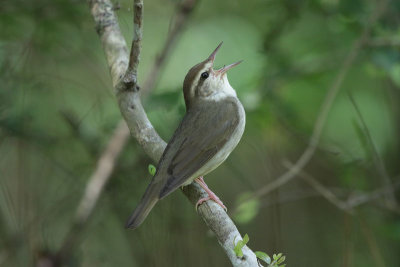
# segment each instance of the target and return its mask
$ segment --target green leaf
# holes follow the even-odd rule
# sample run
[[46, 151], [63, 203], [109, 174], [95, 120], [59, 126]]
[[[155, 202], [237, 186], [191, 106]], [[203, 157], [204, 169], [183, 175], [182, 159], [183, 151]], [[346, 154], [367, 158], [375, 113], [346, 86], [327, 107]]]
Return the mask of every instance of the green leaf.
[[239, 241], [234, 248], [234, 251], [237, 257], [241, 258], [243, 257], [242, 246], [243, 248], [242, 244], [242, 243], [243, 242]]
[[271, 263], [271, 259], [267, 253], [260, 251], [256, 251], [255, 253], [256, 257], [265, 262], [268, 264], [270, 264]]
[[150, 175], [154, 176], [156, 172], [156, 167], [154, 165], [150, 164], [148, 166], [148, 171], [150, 174]]
[[284, 256], [282, 256], [282, 258], [281, 256], [277, 262], [278, 265], [284, 262], [286, 257]]
[[249, 237], [246, 233], [245, 235], [242, 242], [244, 243], [245, 246], [249, 241]]
[[[249, 242], [249, 238], [247, 234], [245, 234], [245, 237], [244, 235], [243, 240], [239, 240], [237, 244], [235, 245], [234, 249], [233, 249], [237, 257], [242, 258], [243, 256], [242, 248]], [[235, 240], [234, 241], [235, 243]]]
[[235, 216], [235, 221], [241, 224], [245, 224], [249, 222], [254, 219], [254, 217], [258, 214], [260, 205], [260, 203], [258, 199], [250, 199], [249, 201], [249, 197], [253, 194], [249, 192], [245, 192], [238, 197], [237, 202], [237, 211], [234, 216]]

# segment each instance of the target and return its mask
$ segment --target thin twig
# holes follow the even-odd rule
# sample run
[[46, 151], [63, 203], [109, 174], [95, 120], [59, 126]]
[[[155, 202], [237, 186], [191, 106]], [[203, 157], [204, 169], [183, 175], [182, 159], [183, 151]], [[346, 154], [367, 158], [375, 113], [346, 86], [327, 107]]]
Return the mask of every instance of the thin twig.
[[372, 39], [368, 40], [367, 44], [372, 47], [392, 47], [399, 48], [400, 46], [400, 41], [399, 39], [381, 38], [374, 38], [376, 39]]
[[[400, 181], [398, 181], [391, 184], [389, 184], [375, 190], [371, 192], [358, 194], [351, 197], [347, 200], [347, 203], [348, 209], [353, 209], [358, 206], [362, 205], [366, 203], [379, 198], [380, 197], [385, 196], [388, 194], [392, 194], [400, 188]], [[396, 206], [388, 205], [385, 202], [386, 206], [390, 209], [394, 209], [395, 207]]]
[[[304, 171], [300, 171], [299, 176], [308, 183], [321, 195], [334, 205], [339, 209], [341, 210], [348, 211], [348, 206], [346, 202], [340, 199], [330, 190], [323, 185], [316, 179]], [[284, 166], [289, 169], [293, 168], [293, 164], [288, 161], [286, 161], [285, 163], [284, 161]]]
[[338, 93], [345, 78], [350, 68], [366, 41], [371, 31], [372, 27], [386, 8], [387, 2], [386, 0], [382, 0], [378, 6], [371, 15], [361, 35], [354, 43], [339, 72], [327, 93], [315, 123], [311, 138], [308, 146], [292, 168], [272, 182], [266, 185], [254, 193], [251, 199], [260, 197], [273, 191], [291, 180], [304, 168], [311, 159], [315, 152], [319, 142], [323, 128], [324, 128], [327, 116]]
[[133, 32], [133, 39], [131, 47], [130, 58], [128, 68], [128, 72], [132, 71], [136, 74], [138, 73], [137, 72], [140, 60], [141, 49], [142, 45], [141, 44], [143, 33], [142, 26], [143, 28], [143, 0], [134, 0]]
[[[354, 98], [350, 92], [349, 91], [348, 95], [353, 106], [362, 125], [363, 131], [369, 144], [373, 159], [374, 165], [383, 181], [384, 184], [388, 186], [392, 184], [392, 182], [387, 172], [384, 162], [382, 158], [378, 152], [375, 144], [373, 141], [372, 137], [360, 110]], [[386, 195], [386, 204], [394, 207], [398, 205], [397, 204], [396, 198], [393, 192], [392, 192]]]
[[[124, 120], [121, 120], [116, 128], [107, 145], [107, 147], [101, 155], [96, 168], [89, 180], [84, 194], [78, 207], [74, 223], [83, 226], [87, 219], [92, 213], [95, 205], [101, 194], [103, 189], [110, 177], [115, 166], [115, 162], [125, 145], [129, 141], [130, 132]], [[134, 21], [134, 37], [132, 43], [132, 49], [139, 51], [141, 47], [142, 32], [141, 32], [143, 4], [140, 0], [134, 3], [135, 10]], [[113, 51], [111, 49], [107, 50], [108, 46], [105, 46], [106, 51], [106, 55], [109, 60], [109, 65], [122, 72], [123, 66], [117, 68], [114, 62], [119, 62], [124, 66], [126, 63], [126, 50], [118, 44], [119, 50]], [[107, 13], [102, 17], [109, 18], [112, 15], [105, 12], [111, 8], [107, 4], [108, 1], [91, 1], [92, 13], [98, 14]], [[136, 52], [131, 52], [130, 54], [127, 73], [130, 73], [131, 77], [136, 77], [138, 65], [140, 57], [140, 53]], [[168, 37], [165, 46], [169, 46], [168, 52], [173, 47], [168, 43], [175, 38]], [[99, 21], [97, 25], [101, 24], [118, 26], [111, 22]], [[119, 74], [114, 71], [113, 82], [116, 85]], [[76, 235], [71, 232], [65, 236], [76, 241], [76, 237], [68, 237]], [[107, 42], [119, 40], [120, 37], [116, 38], [110, 37]], [[118, 52], [119, 57], [115, 58], [112, 52]], [[75, 230], [81, 227], [77, 226], [70, 227]], [[64, 243], [75, 243], [70, 241], [65, 240]], [[158, 60], [154, 65], [161, 63]], [[179, 34], [175, 30], [174, 35]], [[112, 149], [113, 153], [107, 153]], [[100, 25], [98, 28], [103, 30]], [[105, 10], [97, 10], [103, 8]], [[151, 79], [152, 77], [147, 78]]]
[[118, 90], [129, 90], [138, 91], [139, 89], [137, 82], [137, 73], [140, 60], [141, 46], [142, 38], [143, 32], [142, 34], [143, 20], [143, 0], [134, 0], [133, 8], [134, 12], [133, 21], [133, 37], [130, 54], [128, 68], [123, 77], [117, 85], [116, 88]]
[[[302, 170], [299, 174], [300, 177], [308, 183], [322, 196], [334, 205], [339, 209], [354, 215], [353, 210], [357, 207], [379, 198], [388, 194], [393, 194], [400, 186], [400, 181], [393, 183], [388, 184], [371, 192], [359, 193], [348, 198], [347, 201], [342, 200], [336, 196], [333, 192], [321, 183], [316, 179], [306, 172]], [[287, 161], [284, 164], [287, 169], [292, 168], [293, 164]], [[393, 208], [390, 204], [387, 208]], [[394, 178], [397, 179], [398, 177]]]

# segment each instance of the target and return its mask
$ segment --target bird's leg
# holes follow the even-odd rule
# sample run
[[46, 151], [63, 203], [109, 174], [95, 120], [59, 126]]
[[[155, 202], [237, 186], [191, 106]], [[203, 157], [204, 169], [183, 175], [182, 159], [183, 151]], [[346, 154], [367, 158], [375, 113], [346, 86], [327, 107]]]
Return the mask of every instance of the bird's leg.
[[212, 200], [222, 207], [226, 212], [227, 210], [227, 209], [221, 200], [209, 189], [202, 176], [199, 177], [194, 180], [207, 192], [208, 196], [208, 197], [203, 198], [199, 199], [197, 203], [196, 204], [196, 211], [198, 207], [198, 206], [202, 204], [204, 202], [208, 200]]

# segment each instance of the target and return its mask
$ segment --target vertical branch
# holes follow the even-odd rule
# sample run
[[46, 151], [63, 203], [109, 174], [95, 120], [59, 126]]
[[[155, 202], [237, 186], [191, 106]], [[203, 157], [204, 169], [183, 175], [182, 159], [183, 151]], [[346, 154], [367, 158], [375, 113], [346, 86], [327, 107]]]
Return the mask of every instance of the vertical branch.
[[128, 49], [125, 40], [120, 31], [118, 20], [114, 12], [114, 8], [112, 4], [109, 0], [90, 0], [88, 1], [92, 16], [95, 22], [97, 32], [100, 38], [109, 68], [114, 88], [125, 74], [128, 66]]
[[124, 89], [129, 90], [138, 90], [137, 85], [137, 72], [140, 60], [140, 56], [141, 50], [142, 45], [141, 45], [143, 33], [142, 34], [143, 18], [143, 0], [134, 0], [133, 8], [134, 12], [133, 21], [133, 38], [132, 42], [129, 62], [128, 69], [122, 81]]
[[354, 235], [352, 226], [353, 218], [350, 214], [346, 213], [344, 213], [343, 220], [344, 218], [343, 227], [344, 242], [343, 249], [343, 261], [342, 266], [345, 267], [349, 267], [353, 266], [353, 260], [354, 254], [353, 256], [354, 244], [354, 239], [353, 235]]
[[142, 38], [143, 34], [142, 32], [143, 18], [143, 1], [141, 0], [134, 0], [134, 5], [133, 34], [133, 39], [131, 47], [130, 59], [129, 63], [128, 72], [131, 71], [137, 73], [138, 66], [140, 61], [141, 45]]
[[361, 231], [365, 238], [367, 242], [366, 242], [368, 246], [371, 253], [371, 256], [375, 263], [374, 265], [378, 267], [382, 267], [386, 266], [385, 262], [378, 244], [373, 234], [364, 218], [360, 218], [359, 222], [361, 227]]

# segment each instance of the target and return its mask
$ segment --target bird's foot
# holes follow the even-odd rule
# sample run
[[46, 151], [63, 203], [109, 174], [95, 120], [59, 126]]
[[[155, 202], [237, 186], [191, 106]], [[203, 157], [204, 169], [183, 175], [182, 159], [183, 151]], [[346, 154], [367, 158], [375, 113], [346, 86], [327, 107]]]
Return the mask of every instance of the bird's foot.
[[204, 202], [208, 200], [212, 200], [218, 204], [220, 206], [226, 211], [227, 211], [227, 208], [226, 207], [220, 199], [214, 194], [213, 197], [209, 196], [204, 198], [199, 199], [197, 203], [196, 204], [196, 212], [197, 210], [199, 205], [200, 205]]
[[225, 205], [223, 203], [218, 197], [217, 195], [210, 190], [205, 182], [204, 183], [203, 177], [200, 177], [195, 179], [195, 181], [207, 192], [208, 196], [208, 197], [203, 198], [199, 199], [197, 203], [196, 204], [196, 212], [198, 207], [198, 206], [202, 204], [204, 202], [208, 200], [212, 200], [218, 204], [220, 206], [226, 211], [227, 211], [227, 209]]

